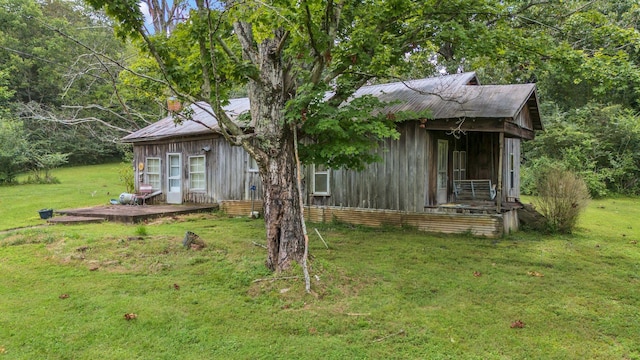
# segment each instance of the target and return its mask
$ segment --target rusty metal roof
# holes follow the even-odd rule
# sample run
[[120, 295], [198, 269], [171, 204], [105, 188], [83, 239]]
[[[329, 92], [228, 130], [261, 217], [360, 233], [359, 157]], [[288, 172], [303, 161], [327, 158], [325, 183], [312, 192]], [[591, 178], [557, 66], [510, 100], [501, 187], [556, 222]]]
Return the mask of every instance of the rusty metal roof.
[[[126, 136], [122, 140], [125, 142], [149, 141], [182, 136], [190, 136], [215, 132], [220, 130], [218, 123], [209, 104], [203, 102], [199, 102], [194, 104], [190, 105], [191, 113], [188, 119], [181, 119], [181, 116], [175, 115], [171, 115], [162, 119], [157, 122]], [[249, 98], [241, 98], [239, 99], [232, 99], [229, 104], [223, 107], [230, 118], [235, 121], [242, 114], [249, 111]]]
[[382, 110], [388, 112], [413, 111], [417, 112], [427, 110], [431, 112], [429, 118], [436, 119], [454, 119], [467, 117], [472, 118], [515, 118], [527, 102], [535, 113], [534, 126], [537, 131], [542, 129], [537, 109], [536, 84], [464, 86], [445, 85], [435, 91], [429, 85], [424, 87], [420, 80], [405, 84], [396, 83], [392, 91], [374, 89], [371, 94], [376, 96], [383, 101], [398, 101], [400, 102]]
[[[535, 84], [505, 85], [479, 85], [475, 72], [470, 72], [422, 79], [361, 87], [352, 97], [372, 95], [386, 102], [399, 101], [380, 111], [395, 113], [405, 111], [419, 112], [429, 110], [431, 114], [428, 118], [437, 119], [480, 118], [503, 118], [514, 119], [527, 103], [533, 119], [534, 130], [542, 130], [542, 125], [538, 111], [538, 103]], [[126, 142], [147, 141], [173, 137], [204, 134], [219, 130], [218, 124], [209, 105], [205, 103], [197, 103], [190, 106], [194, 113], [190, 118], [177, 125], [172, 115], [122, 138]], [[232, 99], [224, 109], [233, 121], [240, 115], [249, 111], [250, 105], [248, 98]]]

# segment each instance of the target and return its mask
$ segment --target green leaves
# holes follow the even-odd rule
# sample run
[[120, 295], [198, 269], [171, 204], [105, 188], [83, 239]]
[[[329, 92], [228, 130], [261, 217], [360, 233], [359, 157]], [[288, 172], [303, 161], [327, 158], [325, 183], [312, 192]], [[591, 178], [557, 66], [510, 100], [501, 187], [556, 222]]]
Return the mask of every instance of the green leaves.
[[396, 129], [396, 119], [395, 114], [389, 114], [380, 110], [389, 105], [372, 96], [365, 96], [353, 99], [348, 102], [336, 107], [324, 100], [330, 94], [323, 91], [310, 89], [304, 87], [298, 90], [300, 94], [296, 99], [289, 101], [287, 108], [287, 120], [300, 125], [300, 134], [305, 140], [300, 145], [300, 155], [305, 163], [322, 164], [335, 168], [344, 167], [348, 168], [361, 169], [367, 164], [380, 160], [374, 150], [379, 146], [382, 139], [391, 138], [397, 139], [399, 135]]
[[136, 38], [140, 35], [140, 31], [144, 24], [144, 18], [140, 8], [139, 0], [120, 0], [116, 1], [100, 0], [86, 0], [88, 4], [98, 10], [104, 10], [106, 14], [115, 18], [119, 21], [116, 31], [124, 40], [126, 37]]
[[563, 113], [556, 110], [550, 115], [547, 109], [547, 131], [539, 134], [533, 142], [525, 143], [526, 167], [535, 168], [544, 163], [558, 163], [578, 173], [586, 180], [592, 195], [596, 197], [604, 196], [609, 192], [639, 194], [640, 184], [636, 181], [640, 176], [640, 122], [637, 114], [620, 106], [603, 107], [596, 104], [591, 104], [587, 106]]
[[20, 122], [0, 117], [0, 184], [13, 182], [18, 173], [24, 170], [26, 165], [29, 160], [27, 156], [29, 152], [29, 144], [26, 139], [22, 125]]

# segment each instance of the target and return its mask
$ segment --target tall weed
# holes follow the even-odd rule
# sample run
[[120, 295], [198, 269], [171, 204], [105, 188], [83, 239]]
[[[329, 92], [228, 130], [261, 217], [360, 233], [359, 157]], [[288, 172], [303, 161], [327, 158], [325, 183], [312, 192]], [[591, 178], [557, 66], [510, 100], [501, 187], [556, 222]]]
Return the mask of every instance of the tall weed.
[[575, 227], [579, 216], [586, 208], [590, 200], [589, 191], [585, 182], [573, 172], [556, 167], [551, 167], [539, 173], [536, 183], [536, 188], [538, 195], [534, 202], [539, 212], [545, 217], [547, 230], [553, 233], [571, 233]]

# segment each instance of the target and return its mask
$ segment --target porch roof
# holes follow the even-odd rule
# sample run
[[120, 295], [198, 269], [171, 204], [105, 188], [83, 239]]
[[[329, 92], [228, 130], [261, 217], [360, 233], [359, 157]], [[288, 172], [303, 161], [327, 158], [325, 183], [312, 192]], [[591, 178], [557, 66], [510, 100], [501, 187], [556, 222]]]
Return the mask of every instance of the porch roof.
[[442, 119], [457, 119], [464, 118], [487, 119], [515, 119], [523, 108], [528, 105], [532, 118], [534, 130], [543, 130], [538, 110], [538, 102], [535, 84], [491, 85], [483, 85], [473, 86], [465, 85], [459, 86], [443, 84], [441, 88], [432, 89], [428, 83], [426, 87], [419, 80], [395, 87], [392, 92], [380, 90], [373, 93], [383, 101], [402, 101], [383, 110], [391, 112], [431, 110], [431, 114], [429, 118], [437, 120]]

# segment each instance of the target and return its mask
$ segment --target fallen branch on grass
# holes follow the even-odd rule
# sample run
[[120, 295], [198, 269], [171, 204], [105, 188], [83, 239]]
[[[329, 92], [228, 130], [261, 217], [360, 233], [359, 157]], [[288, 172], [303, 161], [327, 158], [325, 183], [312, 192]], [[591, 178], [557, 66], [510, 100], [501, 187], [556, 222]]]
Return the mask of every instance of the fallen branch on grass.
[[374, 342], [380, 342], [390, 337], [404, 334], [406, 332], [403, 329], [399, 331], [399, 332], [388, 335], [381, 338], [379, 338], [373, 341]]
[[267, 281], [282, 280], [298, 279], [301, 277], [299, 276], [287, 276], [289, 277], [285, 277], [267, 278], [262, 278], [253, 280], [253, 283], [255, 283], [263, 281]]
[[252, 243], [253, 245], [261, 247], [266, 249], [268, 248], [264, 245], [259, 243], [253, 242]]

